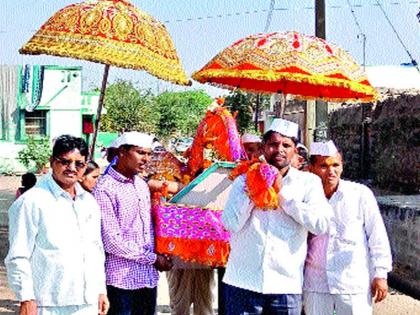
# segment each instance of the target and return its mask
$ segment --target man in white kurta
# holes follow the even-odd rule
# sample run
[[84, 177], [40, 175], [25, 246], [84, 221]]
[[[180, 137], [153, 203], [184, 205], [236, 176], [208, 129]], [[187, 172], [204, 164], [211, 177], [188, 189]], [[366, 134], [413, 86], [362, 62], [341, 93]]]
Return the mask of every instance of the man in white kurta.
[[104, 258], [100, 229], [100, 212], [99, 207], [92, 195], [83, 189], [76, 181], [84, 173], [88, 148], [82, 139], [69, 136], [61, 136], [56, 140], [51, 161], [52, 173], [14, 202], [9, 210], [9, 234], [10, 248], [5, 260], [9, 283], [20, 303], [20, 314], [76, 314], [80, 315], [105, 314], [108, 308], [105, 283]]
[[244, 174], [235, 180], [222, 216], [223, 223], [231, 233], [230, 245], [231, 250], [223, 280], [226, 315], [263, 314], [287, 314], [300, 315], [303, 278], [303, 268], [306, 255], [308, 231], [316, 235], [327, 232], [331, 210], [323, 194], [321, 182], [315, 175], [302, 172], [290, 166], [290, 161], [296, 151], [297, 125], [277, 118], [263, 138], [263, 150], [265, 159], [279, 170], [281, 186], [279, 197], [281, 206], [277, 209], [257, 209], [246, 192], [246, 178]]
[[307, 315], [332, 314], [334, 310], [339, 315], [361, 314], [365, 315], [372, 314], [372, 295], [377, 303], [387, 296], [387, 273], [391, 270], [392, 262], [388, 238], [376, 200], [371, 190], [364, 185], [340, 179], [343, 168], [342, 158], [332, 141], [325, 143], [312, 143], [311, 148], [311, 161], [310, 170], [321, 178], [326, 196], [334, 211], [329, 230], [326, 234], [315, 236], [310, 236], [308, 241], [309, 247], [305, 266], [304, 293], [304, 307]]

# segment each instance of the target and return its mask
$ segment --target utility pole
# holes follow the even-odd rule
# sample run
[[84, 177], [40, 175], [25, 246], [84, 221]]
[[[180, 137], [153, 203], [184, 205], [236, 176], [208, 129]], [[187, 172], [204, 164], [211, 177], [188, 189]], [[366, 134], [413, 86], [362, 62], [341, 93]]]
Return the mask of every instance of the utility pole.
[[[314, 141], [319, 141], [326, 140], [326, 131], [328, 120], [328, 103], [324, 101], [317, 100], [315, 109], [316, 115], [316, 127], [314, 137]], [[315, 0], [315, 35], [320, 38], [326, 39], [326, 17], [325, 0]]]
[[315, 35], [320, 38], [326, 39], [326, 35], [325, 16], [325, 1], [323, 0], [315, 0]]
[[[308, 148], [313, 141], [317, 141], [321, 140], [316, 135], [320, 133], [320, 129], [319, 129], [321, 122], [326, 121], [327, 117], [327, 104], [322, 101], [319, 100], [315, 101], [306, 101], [305, 120], [305, 126], [304, 143]], [[315, 0], [315, 34], [317, 37], [325, 39], [326, 37], [325, 9], [325, 0]]]

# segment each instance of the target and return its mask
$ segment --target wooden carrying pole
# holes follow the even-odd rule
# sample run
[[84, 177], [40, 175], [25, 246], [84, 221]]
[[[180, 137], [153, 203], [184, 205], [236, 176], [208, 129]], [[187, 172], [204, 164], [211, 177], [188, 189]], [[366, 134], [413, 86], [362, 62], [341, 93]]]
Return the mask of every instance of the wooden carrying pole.
[[97, 138], [100, 126], [100, 121], [103, 104], [104, 100], [107, 83], [110, 66], [111, 65], [105, 65], [104, 71], [101, 88], [98, 104], [97, 113], [95, 121], [95, 125], [94, 134], [90, 150], [89, 157], [90, 160], [94, 158], [95, 145], [96, 145]]

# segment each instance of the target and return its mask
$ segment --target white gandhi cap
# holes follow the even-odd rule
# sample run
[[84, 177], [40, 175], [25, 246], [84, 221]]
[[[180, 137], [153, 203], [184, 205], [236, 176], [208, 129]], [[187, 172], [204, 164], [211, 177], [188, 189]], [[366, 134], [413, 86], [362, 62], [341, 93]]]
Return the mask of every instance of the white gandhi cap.
[[116, 139], [111, 143], [111, 147], [118, 148], [123, 145], [131, 145], [140, 147], [148, 149], [151, 149], [152, 147], [154, 137], [150, 135], [134, 131], [132, 132], [126, 132]]
[[246, 143], [260, 143], [261, 141], [260, 137], [257, 136], [252, 134], [246, 133], [241, 138], [243, 144]]
[[333, 141], [331, 140], [327, 142], [315, 142], [311, 143], [310, 148], [310, 153], [311, 155], [328, 156], [334, 156], [338, 151]]
[[268, 131], [274, 131], [284, 136], [292, 138], [293, 137], [297, 139], [299, 138], [299, 125], [293, 122], [278, 118], [275, 118], [271, 124], [270, 129], [269, 127]]

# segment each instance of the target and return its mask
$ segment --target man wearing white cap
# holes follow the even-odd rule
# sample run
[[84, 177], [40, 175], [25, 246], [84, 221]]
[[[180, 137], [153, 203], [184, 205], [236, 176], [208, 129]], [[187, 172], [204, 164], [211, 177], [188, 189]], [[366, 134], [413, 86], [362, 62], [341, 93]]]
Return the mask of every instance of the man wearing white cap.
[[247, 193], [248, 188], [246, 175], [239, 176], [235, 180], [222, 216], [223, 223], [231, 233], [230, 245], [231, 250], [224, 278], [224, 296], [227, 315], [263, 314], [275, 315], [280, 314], [301, 315], [303, 269], [306, 253], [308, 231], [314, 234], [321, 234], [327, 231], [332, 210], [323, 194], [321, 180], [316, 176], [306, 172], [302, 172], [290, 166], [291, 160], [296, 151], [296, 146], [298, 135], [298, 124], [281, 119], [275, 119], [263, 138], [262, 151], [267, 162], [278, 170], [277, 182], [281, 188], [278, 195], [280, 207], [273, 209], [258, 209]]
[[93, 193], [100, 206], [102, 214], [102, 235], [106, 257], [105, 265], [107, 288], [110, 304], [109, 314], [128, 314], [151, 315], [155, 314], [157, 291], [158, 271], [168, 270], [173, 266], [171, 261], [168, 257], [154, 253], [154, 234], [151, 216], [150, 192], [147, 185], [137, 174], [143, 171], [150, 157], [153, 140], [152, 136], [137, 132], [126, 132], [118, 140], [118, 161], [99, 180]]
[[297, 152], [294, 156], [291, 163], [292, 167], [294, 167], [299, 170], [305, 170], [308, 159], [308, 151], [306, 147], [303, 144], [299, 143], [297, 145]]
[[325, 194], [334, 211], [329, 230], [326, 234], [309, 237], [308, 244], [309, 248], [305, 268], [304, 295], [304, 307], [307, 315], [331, 314], [335, 311], [337, 315], [364, 314], [372, 314], [372, 296], [377, 303], [386, 297], [388, 288], [387, 283], [387, 274], [392, 268], [392, 260], [388, 238], [376, 200], [371, 190], [365, 186], [360, 184], [341, 179], [343, 168], [342, 157], [333, 142], [323, 143], [312, 143], [310, 150], [311, 154], [309, 170], [321, 178]]
[[241, 138], [242, 144], [249, 160], [252, 160], [253, 158], [257, 158], [260, 156], [261, 152], [261, 140], [259, 136], [247, 133], [245, 133]]

